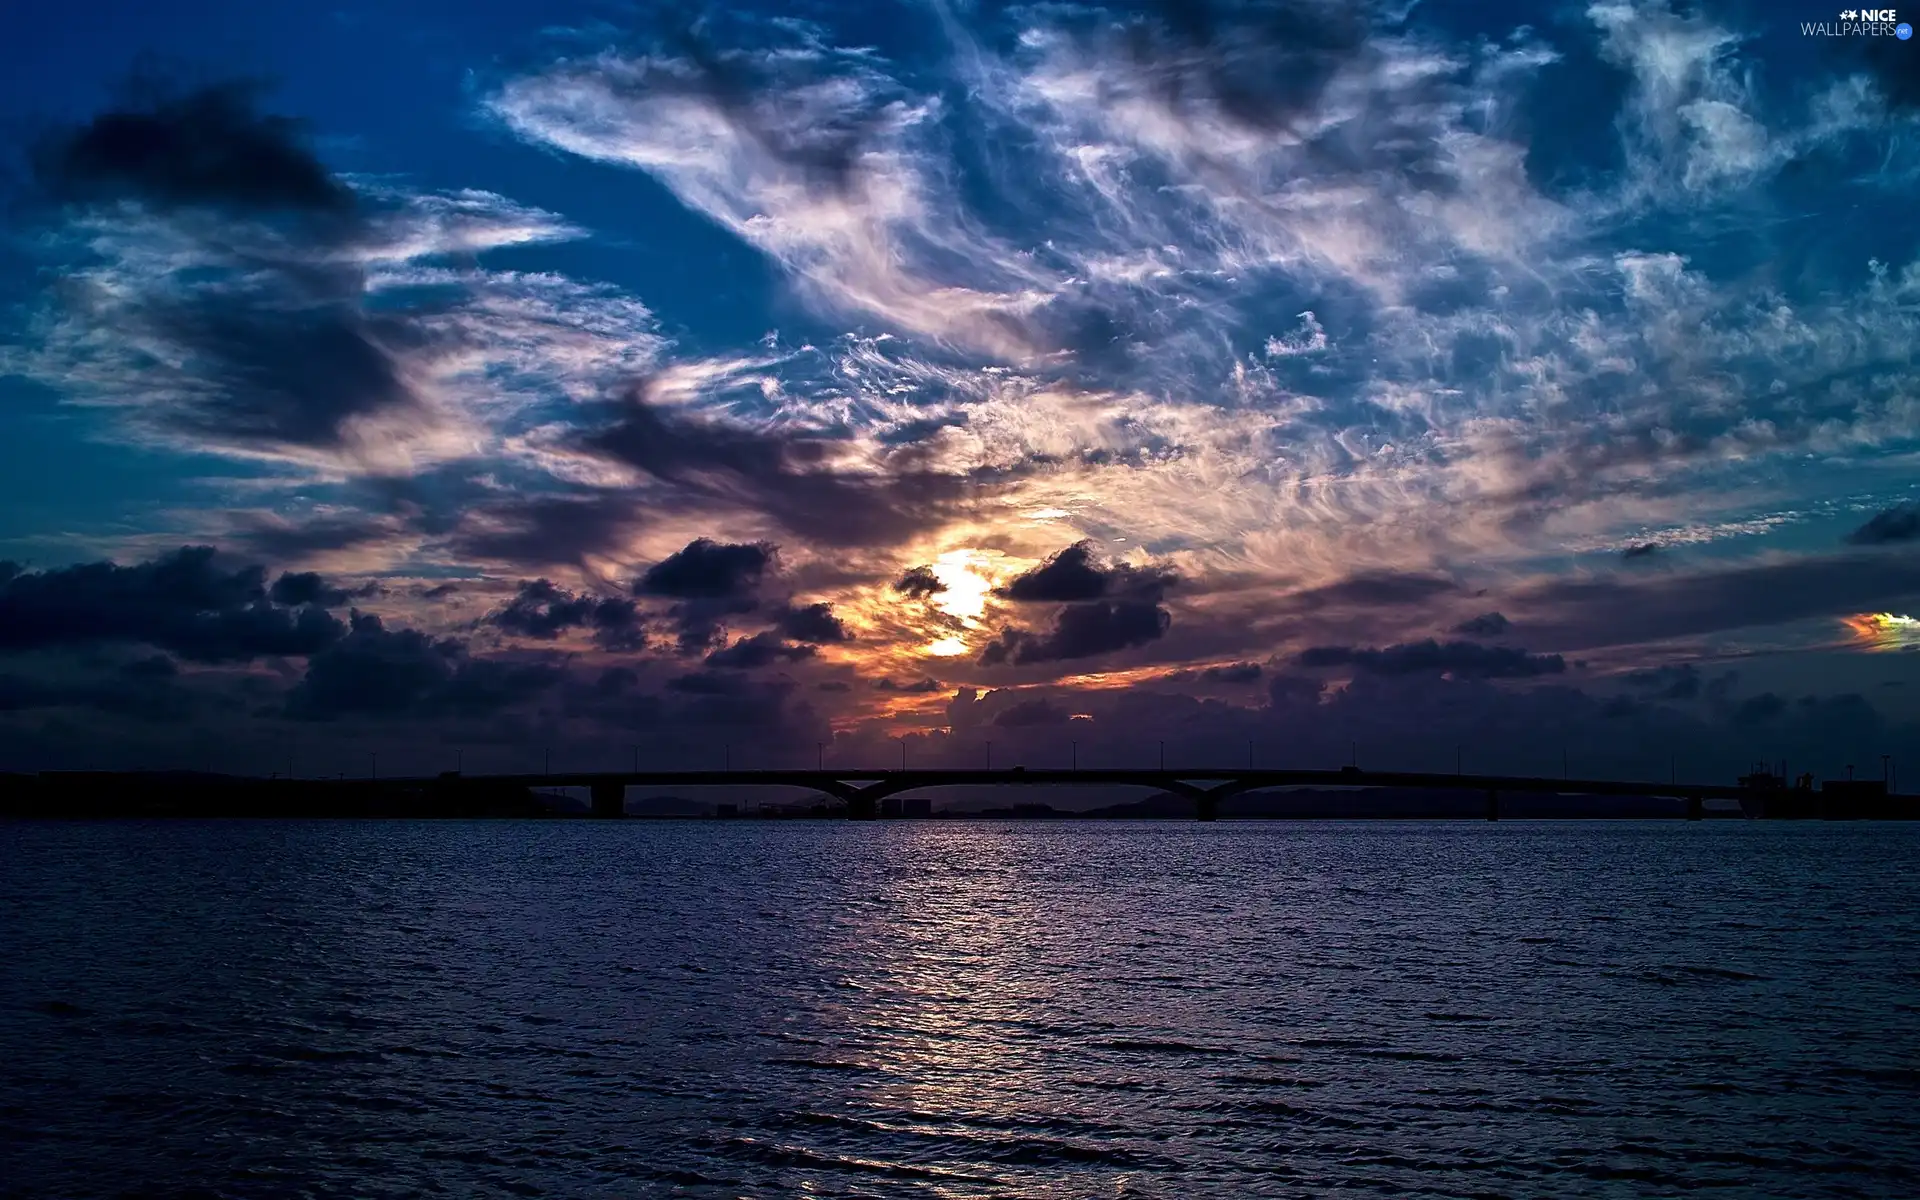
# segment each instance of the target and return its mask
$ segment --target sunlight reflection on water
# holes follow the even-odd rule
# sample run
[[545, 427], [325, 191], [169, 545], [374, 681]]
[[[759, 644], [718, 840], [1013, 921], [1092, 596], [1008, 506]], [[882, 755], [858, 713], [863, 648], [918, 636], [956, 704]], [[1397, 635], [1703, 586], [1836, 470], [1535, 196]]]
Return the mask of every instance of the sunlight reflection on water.
[[1913, 827], [1728, 823], [1160, 823], [229, 823], [10, 825], [0, 848], [0, 1060], [0, 1179], [30, 1195], [598, 1195], [602, 1194], [1036, 1196], [1141, 1195], [1590, 1195], [1607, 1181], [1663, 1194], [1710, 1185], [1767, 1195], [1912, 1194], [1920, 1172], [1911, 1103], [1920, 1078]]

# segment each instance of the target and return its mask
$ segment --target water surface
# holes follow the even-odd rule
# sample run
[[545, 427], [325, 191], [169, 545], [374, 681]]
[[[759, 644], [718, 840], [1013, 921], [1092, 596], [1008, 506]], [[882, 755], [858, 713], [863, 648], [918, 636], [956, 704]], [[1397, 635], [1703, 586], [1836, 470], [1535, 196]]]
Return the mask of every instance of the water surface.
[[27, 1196], [1283, 1196], [1573, 1196], [1711, 1191], [1720, 1196], [1910, 1196], [1920, 1192], [1919, 827], [1875, 824], [1661, 823], [1308, 823], [130, 822], [0, 825], [0, 1194]]

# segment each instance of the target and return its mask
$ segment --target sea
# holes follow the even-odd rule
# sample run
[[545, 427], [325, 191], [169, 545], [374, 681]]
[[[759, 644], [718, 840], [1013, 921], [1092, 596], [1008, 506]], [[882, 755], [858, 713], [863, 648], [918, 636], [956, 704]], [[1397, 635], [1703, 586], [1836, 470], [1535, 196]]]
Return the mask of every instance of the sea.
[[184, 821], [0, 824], [0, 1195], [11, 1197], [1556, 1197], [1560, 1196], [1913, 1197], [1920, 1179], [1920, 824], [1749, 822], [498, 821]]

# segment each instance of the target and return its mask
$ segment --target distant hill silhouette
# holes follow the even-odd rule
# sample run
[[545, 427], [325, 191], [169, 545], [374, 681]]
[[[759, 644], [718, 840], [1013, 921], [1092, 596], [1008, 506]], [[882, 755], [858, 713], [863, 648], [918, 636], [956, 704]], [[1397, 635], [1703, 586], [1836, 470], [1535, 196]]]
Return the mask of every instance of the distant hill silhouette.
[[697, 801], [677, 796], [665, 795], [627, 801], [624, 811], [627, 815], [635, 817], [709, 817], [714, 815], [714, 805], [709, 802]]
[[[1407, 788], [1373, 788], [1352, 790], [1308, 789], [1243, 794], [1222, 800], [1217, 813], [1221, 819], [1478, 817], [1485, 813], [1485, 792], [1474, 790]], [[1512, 793], [1500, 795], [1500, 815], [1511, 818], [1546, 817], [1639, 818], [1684, 816], [1685, 801], [1671, 798], [1552, 795]], [[1086, 810], [1081, 816], [1105, 818], [1193, 818], [1194, 802], [1185, 796], [1161, 793], [1136, 801]]]

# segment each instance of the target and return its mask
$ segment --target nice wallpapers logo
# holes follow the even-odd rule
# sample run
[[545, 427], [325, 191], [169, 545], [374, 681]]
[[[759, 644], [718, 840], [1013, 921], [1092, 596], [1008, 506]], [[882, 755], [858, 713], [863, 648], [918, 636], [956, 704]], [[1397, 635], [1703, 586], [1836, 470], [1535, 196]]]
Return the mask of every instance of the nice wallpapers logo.
[[1896, 9], [1848, 9], [1840, 11], [1838, 22], [1803, 22], [1801, 26], [1803, 36], [1891, 36], [1903, 41], [1909, 40], [1913, 34], [1911, 25], [1898, 19]]

